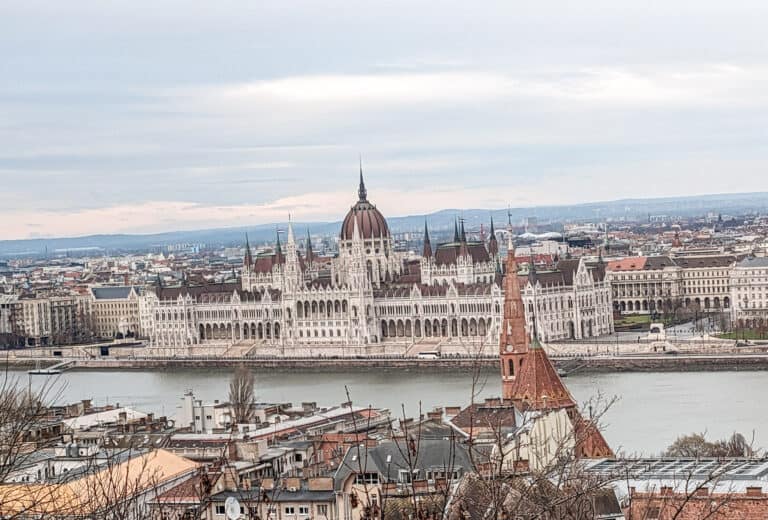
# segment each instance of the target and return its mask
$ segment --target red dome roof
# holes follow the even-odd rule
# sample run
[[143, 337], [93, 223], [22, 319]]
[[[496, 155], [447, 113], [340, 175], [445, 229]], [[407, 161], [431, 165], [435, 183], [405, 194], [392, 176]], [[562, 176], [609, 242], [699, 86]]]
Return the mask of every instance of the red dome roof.
[[376, 207], [367, 200], [367, 191], [365, 187], [361, 168], [358, 192], [359, 200], [350, 210], [343, 221], [340, 238], [343, 240], [352, 240], [354, 232], [354, 223], [356, 218], [360, 235], [362, 239], [369, 239], [381, 237], [390, 237], [388, 226], [386, 220]]
[[354, 232], [354, 219], [356, 219], [360, 235], [362, 239], [366, 239], [377, 238], [381, 236], [389, 238], [390, 234], [386, 220], [376, 207], [366, 201], [360, 201], [350, 209], [343, 222], [341, 230], [341, 240], [352, 240]]

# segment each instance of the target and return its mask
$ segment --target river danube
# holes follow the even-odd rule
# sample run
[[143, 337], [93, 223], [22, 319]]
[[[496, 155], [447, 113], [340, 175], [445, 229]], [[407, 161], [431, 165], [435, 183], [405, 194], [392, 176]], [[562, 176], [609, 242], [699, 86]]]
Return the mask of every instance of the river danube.
[[[768, 372], [695, 372], [690, 373], [629, 373], [572, 375], [564, 380], [578, 402], [582, 403], [599, 393], [606, 397], [615, 396], [619, 399], [604, 417], [606, 437], [613, 447], [631, 453], [657, 454], [682, 433], [705, 432], [711, 437], [724, 437], [737, 430], [749, 437], [754, 433], [758, 446], [768, 447], [768, 416], [763, 396], [768, 395]], [[395, 416], [401, 415], [403, 403], [408, 414], [417, 415], [420, 400], [425, 412], [438, 405], [464, 405], [469, 403], [472, 379], [469, 374], [428, 371], [388, 370], [327, 371], [319, 372], [296, 370], [288, 371], [256, 370], [258, 399], [269, 402], [289, 402], [314, 401], [321, 405], [333, 405], [345, 401], [345, 384], [356, 404], [389, 408]], [[117, 403], [144, 411], [173, 416], [185, 390], [193, 390], [198, 398], [208, 401], [216, 399], [226, 400], [231, 370], [185, 370], [114, 371], [69, 371], [57, 377], [62, 402], [91, 398], [96, 404]], [[487, 382], [480, 396], [496, 396], [500, 394], [500, 382], [496, 371], [485, 372]], [[13, 374], [26, 384], [28, 375], [23, 370]], [[32, 385], [38, 385], [44, 376], [32, 376]]]

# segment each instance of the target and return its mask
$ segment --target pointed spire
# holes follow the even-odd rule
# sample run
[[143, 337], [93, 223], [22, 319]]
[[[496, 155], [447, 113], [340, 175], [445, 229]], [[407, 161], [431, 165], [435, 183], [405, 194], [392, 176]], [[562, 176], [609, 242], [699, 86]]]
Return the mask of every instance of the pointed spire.
[[288, 233], [287, 242], [290, 246], [291, 245], [295, 244], [295, 240], [294, 235], [291, 218], [291, 216], [289, 213], [288, 218]]
[[493, 219], [491, 215], [490, 228], [490, 233], [489, 244], [488, 249], [491, 256], [497, 256], [499, 251], [498, 242], [495, 233], [495, 229]]
[[462, 243], [466, 243], [466, 236], [464, 224], [464, 220], [462, 217], [460, 220], [460, 240]]
[[307, 228], [306, 251], [306, 255], [307, 261], [308, 263], [312, 263], [314, 258], [310, 233], [308, 228]]
[[359, 183], [358, 194], [360, 203], [367, 201], [367, 191], [364, 182], [362, 167], [362, 160], [360, 155]]
[[247, 233], [247, 231], [245, 235], [246, 237], [246, 248], [244, 260], [244, 264], [249, 267], [252, 266], [253, 262], [252, 254], [249, 242], [249, 238]]
[[458, 224], [458, 219], [456, 219], [454, 223], [454, 240], [453, 238], [454, 243], [458, 243], [460, 239], [459, 237]]
[[424, 230], [424, 234], [423, 257], [426, 258], [432, 258], [432, 251], [431, 244], [429, 236], [427, 222], [425, 218]]
[[280, 230], [276, 229], [276, 254], [278, 257], [282, 256], [282, 249], [280, 240], [279, 231]]

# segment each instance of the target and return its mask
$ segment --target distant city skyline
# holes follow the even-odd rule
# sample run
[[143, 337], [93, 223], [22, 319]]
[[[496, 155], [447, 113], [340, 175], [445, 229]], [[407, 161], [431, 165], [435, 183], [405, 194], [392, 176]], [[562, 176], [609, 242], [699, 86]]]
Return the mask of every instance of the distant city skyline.
[[142, 233], [259, 224], [286, 220], [288, 212], [303, 221], [336, 220], [353, 203], [358, 154], [362, 154], [371, 199], [390, 217], [427, 213], [444, 208], [501, 208], [664, 196], [766, 191], [764, 124], [768, 109], [768, 57], [761, 23], [768, 13], [764, 2], [668, 2], [630, 10], [602, 0], [542, 5], [500, 2], [483, 7], [459, 2], [432, 6], [407, 2], [321, 5], [312, 2], [250, 3], [232, 0], [194, 6], [175, 0], [160, 3], [95, 4], [78, 0], [59, 6], [37, 0], [10, 0], [0, 10], [4, 62], [0, 88], [0, 239], [87, 235], [97, 233]]

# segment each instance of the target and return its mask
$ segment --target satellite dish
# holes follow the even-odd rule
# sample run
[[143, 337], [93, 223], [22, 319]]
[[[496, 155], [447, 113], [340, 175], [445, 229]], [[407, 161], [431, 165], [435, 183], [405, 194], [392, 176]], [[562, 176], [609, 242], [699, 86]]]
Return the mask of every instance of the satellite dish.
[[225, 515], [228, 520], [239, 520], [241, 513], [241, 507], [239, 501], [234, 497], [228, 497], [225, 501]]

